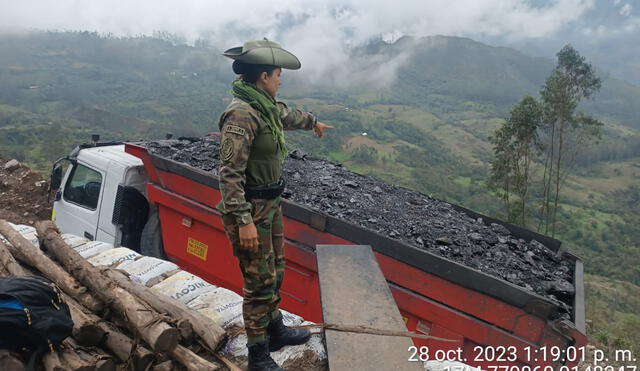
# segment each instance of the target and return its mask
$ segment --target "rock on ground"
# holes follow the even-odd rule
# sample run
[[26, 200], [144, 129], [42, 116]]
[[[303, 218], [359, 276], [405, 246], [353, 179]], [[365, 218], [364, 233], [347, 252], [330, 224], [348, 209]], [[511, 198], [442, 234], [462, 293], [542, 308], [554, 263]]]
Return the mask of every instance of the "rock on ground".
[[20, 163], [16, 160], [14, 159], [12, 159], [5, 163], [4, 168], [5, 171], [10, 172], [14, 170], [19, 167], [20, 167]]

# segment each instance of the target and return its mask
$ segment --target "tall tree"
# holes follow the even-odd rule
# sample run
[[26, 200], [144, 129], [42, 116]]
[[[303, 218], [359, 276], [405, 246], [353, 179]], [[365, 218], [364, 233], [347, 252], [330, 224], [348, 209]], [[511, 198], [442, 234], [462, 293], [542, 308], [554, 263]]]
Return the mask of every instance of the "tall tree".
[[[495, 159], [491, 164], [491, 183], [505, 203], [508, 220], [526, 226], [527, 210], [527, 204], [531, 179], [532, 165], [541, 149], [538, 133], [542, 123], [543, 111], [540, 103], [534, 98], [526, 95], [519, 103], [514, 106], [508, 119], [496, 132], [493, 139]], [[518, 197], [517, 204], [512, 202], [509, 196], [512, 191]]]
[[512, 155], [513, 151], [507, 120], [500, 128], [498, 128], [491, 139], [494, 146], [494, 159], [491, 163], [491, 171], [488, 185], [500, 198], [504, 202], [506, 216], [506, 220], [510, 222], [514, 221], [513, 207], [510, 196], [512, 191], [513, 173]]
[[601, 80], [597, 77], [593, 66], [570, 45], [566, 45], [557, 53], [558, 63], [547, 80], [540, 94], [543, 103], [545, 144], [546, 152], [544, 165], [543, 188], [543, 197], [541, 207], [539, 230], [548, 233], [551, 226], [551, 234], [555, 237], [558, 205], [562, 187], [575, 162], [576, 156], [584, 145], [600, 137], [601, 122], [576, 110], [580, 101], [584, 98], [589, 98], [601, 88]]

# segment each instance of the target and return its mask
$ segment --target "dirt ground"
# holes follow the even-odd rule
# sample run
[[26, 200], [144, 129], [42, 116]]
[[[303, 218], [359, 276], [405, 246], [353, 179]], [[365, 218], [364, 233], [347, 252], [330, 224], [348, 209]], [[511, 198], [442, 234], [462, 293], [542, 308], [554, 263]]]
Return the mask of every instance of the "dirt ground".
[[0, 156], [0, 219], [4, 219], [17, 224], [27, 224], [32, 225], [37, 221], [51, 218], [52, 202], [47, 202], [47, 192], [49, 185], [49, 181], [44, 179], [41, 175], [22, 164], [15, 168], [6, 170], [5, 166], [11, 159]]

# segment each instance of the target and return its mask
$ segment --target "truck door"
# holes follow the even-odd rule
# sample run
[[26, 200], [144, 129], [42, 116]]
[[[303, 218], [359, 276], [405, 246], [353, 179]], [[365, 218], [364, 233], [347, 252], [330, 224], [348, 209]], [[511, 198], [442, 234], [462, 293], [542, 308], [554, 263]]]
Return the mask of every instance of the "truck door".
[[98, 227], [100, 208], [100, 203], [102, 200], [104, 173], [77, 162], [73, 167], [67, 179], [62, 192], [62, 199], [54, 203], [54, 209], [55, 221], [61, 230], [73, 234], [86, 237], [91, 240], [95, 239]]

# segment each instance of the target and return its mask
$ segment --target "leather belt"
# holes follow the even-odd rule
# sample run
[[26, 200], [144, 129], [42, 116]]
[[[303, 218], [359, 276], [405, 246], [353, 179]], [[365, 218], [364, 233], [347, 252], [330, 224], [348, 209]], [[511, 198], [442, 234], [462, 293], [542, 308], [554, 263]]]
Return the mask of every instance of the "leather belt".
[[278, 182], [268, 186], [263, 186], [251, 187], [249, 186], [245, 187], [245, 199], [248, 201], [254, 199], [264, 199], [271, 200], [276, 198], [281, 195], [285, 188], [286, 182], [282, 176]]

